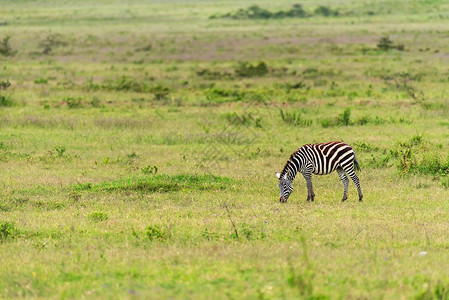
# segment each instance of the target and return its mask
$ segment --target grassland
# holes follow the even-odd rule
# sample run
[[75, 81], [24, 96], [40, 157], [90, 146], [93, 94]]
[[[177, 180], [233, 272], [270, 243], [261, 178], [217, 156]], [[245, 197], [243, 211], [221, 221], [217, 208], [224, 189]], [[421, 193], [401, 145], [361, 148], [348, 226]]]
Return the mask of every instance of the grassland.
[[[306, 16], [287, 17], [296, 1], [256, 1], [259, 8], [269, 11], [265, 18], [242, 18], [254, 2], [246, 1], [94, 1], [1, 1], [0, 15], [0, 82], [12, 84], [0, 90], [0, 298], [12, 298], [279, 299], [380, 299], [448, 299], [449, 165], [449, 81], [448, 4], [443, 1], [301, 1]], [[340, 203], [343, 187], [337, 175], [314, 177], [316, 203], [307, 203], [305, 182], [298, 177], [288, 204], [279, 204], [276, 171], [280, 171], [291, 153], [302, 144], [340, 139], [354, 146], [362, 170], [359, 174], [365, 199], [359, 204], [355, 187], [351, 183], [348, 201]], [[386, 48], [378, 43], [388, 36], [390, 42]]]

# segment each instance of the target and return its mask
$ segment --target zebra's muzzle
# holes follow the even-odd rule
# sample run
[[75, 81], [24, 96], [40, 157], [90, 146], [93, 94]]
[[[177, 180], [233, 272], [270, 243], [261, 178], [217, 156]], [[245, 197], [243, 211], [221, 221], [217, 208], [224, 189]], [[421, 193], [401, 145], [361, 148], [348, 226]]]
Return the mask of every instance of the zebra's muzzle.
[[286, 198], [285, 200], [284, 196], [281, 196], [280, 198], [280, 202], [286, 202]]

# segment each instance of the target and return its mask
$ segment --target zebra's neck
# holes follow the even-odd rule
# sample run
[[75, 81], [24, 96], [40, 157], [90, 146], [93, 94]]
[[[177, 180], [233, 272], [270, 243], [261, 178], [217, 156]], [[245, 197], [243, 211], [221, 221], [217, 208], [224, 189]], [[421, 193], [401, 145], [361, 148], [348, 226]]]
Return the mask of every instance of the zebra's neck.
[[286, 174], [288, 180], [293, 181], [295, 178], [299, 170], [299, 166], [294, 162], [294, 158], [295, 153], [291, 155], [290, 159], [289, 159], [284, 167], [280, 177], [283, 178]]

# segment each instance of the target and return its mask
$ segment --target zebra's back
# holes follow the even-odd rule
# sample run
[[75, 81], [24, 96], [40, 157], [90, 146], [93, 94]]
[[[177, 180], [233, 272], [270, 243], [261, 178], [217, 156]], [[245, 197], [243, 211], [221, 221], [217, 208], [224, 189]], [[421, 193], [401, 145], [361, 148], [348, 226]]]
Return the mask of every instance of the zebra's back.
[[308, 158], [313, 167], [312, 173], [320, 175], [328, 174], [332, 172], [339, 167], [346, 169], [353, 164], [354, 159], [355, 155], [352, 147], [345, 143], [337, 141], [332, 142], [312, 144], [308, 144], [303, 146], [297, 150], [297, 153], [301, 153]]

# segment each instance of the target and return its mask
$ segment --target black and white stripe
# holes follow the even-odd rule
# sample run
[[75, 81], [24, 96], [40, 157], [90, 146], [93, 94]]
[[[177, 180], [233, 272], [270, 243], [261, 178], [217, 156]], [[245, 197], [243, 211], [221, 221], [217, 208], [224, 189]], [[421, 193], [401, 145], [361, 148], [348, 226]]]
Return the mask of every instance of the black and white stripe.
[[293, 189], [292, 182], [298, 172], [302, 173], [307, 183], [308, 194], [307, 201], [314, 201], [314, 195], [312, 184], [312, 174], [323, 175], [329, 174], [336, 170], [344, 186], [344, 193], [342, 201], [346, 200], [347, 196], [349, 180], [346, 174], [350, 177], [358, 189], [359, 201], [362, 201], [363, 196], [361, 190], [360, 183], [358, 178], [354, 171], [354, 166], [360, 170], [355, 154], [351, 146], [345, 143], [336, 141], [334, 142], [311, 144], [307, 144], [301, 147], [291, 155], [284, 168], [280, 174], [276, 172], [279, 179], [280, 197], [280, 202], [286, 202]]

